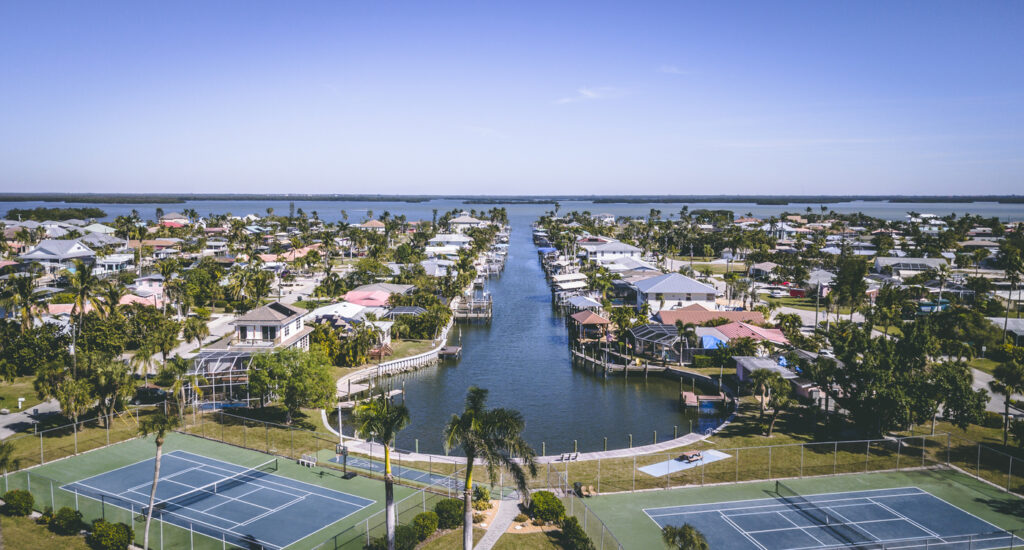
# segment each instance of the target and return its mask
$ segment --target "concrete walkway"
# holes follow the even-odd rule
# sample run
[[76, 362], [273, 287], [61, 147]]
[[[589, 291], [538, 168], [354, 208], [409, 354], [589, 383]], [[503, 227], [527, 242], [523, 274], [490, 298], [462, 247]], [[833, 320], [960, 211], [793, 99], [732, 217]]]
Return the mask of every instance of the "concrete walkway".
[[474, 550], [489, 550], [495, 545], [498, 540], [511, 526], [515, 517], [519, 512], [518, 504], [519, 502], [517, 495], [516, 497], [507, 497], [500, 501], [498, 511], [490, 525], [488, 525], [486, 533], [474, 547]]

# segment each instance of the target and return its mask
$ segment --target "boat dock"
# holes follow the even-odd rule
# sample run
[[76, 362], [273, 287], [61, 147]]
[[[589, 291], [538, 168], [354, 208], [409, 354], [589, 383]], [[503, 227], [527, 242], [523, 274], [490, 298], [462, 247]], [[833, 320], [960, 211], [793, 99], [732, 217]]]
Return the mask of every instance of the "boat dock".
[[686, 407], [698, 407], [703, 402], [726, 402], [727, 398], [724, 393], [720, 393], [717, 395], [698, 395], [690, 391], [681, 391], [681, 400]]
[[490, 322], [493, 312], [493, 300], [489, 294], [481, 298], [460, 296], [456, 298], [452, 308], [455, 320], [480, 320]]
[[585, 366], [589, 366], [596, 370], [601, 369], [606, 374], [621, 374], [638, 373], [647, 374], [652, 372], [657, 373], [663, 372], [667, 370], [667, 366], [636, 362], [631, 364], [616, 363], [598, 356], [591, 356], [577, 350], [571, 350], [573, 360], [581, 362]]
[[451, 358], [457, 359], [461, 357], [462, 351], [462, 346], [445, 346], [438, 351], [438, 355], [441, 359]]

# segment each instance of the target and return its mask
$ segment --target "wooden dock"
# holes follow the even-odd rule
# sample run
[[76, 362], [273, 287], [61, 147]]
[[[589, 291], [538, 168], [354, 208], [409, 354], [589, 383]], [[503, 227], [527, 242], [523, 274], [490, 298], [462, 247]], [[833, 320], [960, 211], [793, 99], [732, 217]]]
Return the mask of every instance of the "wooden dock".
[[681, 391], [681, 400], [686, 407], [698, 407], [703, 402], [725, 402], [727, 398], [724, 393], [720, 393], [717, 395], [698, 395], [690, 391]]
[[490, 321], [493, 314], [493, 301], [489, 295], [484, 299], [467, 299], [463, 297], [456, 298], [452, 307], [453, 315], [456, 320], [477, 320]]
[[457, 359], [461, 357], [462, 351], [462, 346], [445, 346], [438, 351], [439, 358], [453, 358]]
[[587, 355], [575, 349], [571, 351], [573, 359], [579, 361], [596, 369], [601, 369], [607, 374], [621, 374], [638, 373], [645, 374], [653, 372], [658, 373], [668, 370], [666, 366], [643, 363], [623, 364], [604, 360], [602, 352], [597, 352], [597, 356]]

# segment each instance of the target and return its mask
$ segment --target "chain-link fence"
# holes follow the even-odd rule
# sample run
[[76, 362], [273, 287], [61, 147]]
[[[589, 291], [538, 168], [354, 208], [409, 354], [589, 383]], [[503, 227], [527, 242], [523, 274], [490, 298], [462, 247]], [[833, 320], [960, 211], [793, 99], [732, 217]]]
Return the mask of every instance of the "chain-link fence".
[[1007, 453], [988, 446], [964, 439], [953, 437], [950, 444], [949, 458], [950, 464], [981, 480], [986, 481], [1003, 489], [1008, 492], [1024, 495], [1024, 460]]
[[137, 437], [140, 421], [165, 405], [161, 403], [157, 405], [133, 408], [104, 416], [94, 417], [58, 426], [12, 436], [4, 441], [12, 446], [11, 461], [20, 469], [36, 466]]
[[590, 539], [596, 550], [624, 549], [622, 545], [611, 531], [604, 523], [589, 507], [584, 501], [570, 492], [562, 500], [568, 516], [576, 517], [584, 531]]
[[697, 455], [686, 453], [658, 453], [591, 460], [569, 460], [549, 462], [543, 465], [544, 473], [533, 480], [533, 487], [552, 487], [553, 472], [561, 472], [570, 487], [579, 484], [600, 493], [610, 493], [735, 482], [900, 470], [945, 465], [948, 459], [950, 440], [948, 434], [872, 440], [796, 444], [705, 450]]

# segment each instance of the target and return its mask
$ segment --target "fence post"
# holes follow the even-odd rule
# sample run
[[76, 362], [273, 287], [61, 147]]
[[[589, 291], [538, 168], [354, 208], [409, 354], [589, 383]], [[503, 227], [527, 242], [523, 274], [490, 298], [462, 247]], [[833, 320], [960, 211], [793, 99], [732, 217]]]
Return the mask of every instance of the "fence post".
[[266, 422], [265, 424], [266, 446], [266, 451], [269, 455], [270, 454], [269, 441], [269, 426]]
[[248, 448], [247, 443], [247, 421], [243, 419], [243, 446], [244, 448]]
[[925, 459], [927, 448], [927, 442], [925, 436], [922, 436], [922, 452], [921, 463], [922, 469], [925, 465]]
[[901, 451], [904, 438], [897, 438], [897, 449], [896, 468], [897, 473], [900, 467], [900, 463]]
[[835, 442], [834, 443], [834, 458], [833, 471], [833, 475], [835, 475], [837, 470], [838, 445], [838, 441], [837, 441]]
[[163, 527], [162, 510], [160, 511], [159, 524], [159, 528], [160, 546], [160, 550], [163, 550]]
[[636, 474], [635, 476], [636, 468], [636, 457], [634, 454], [633, 458], [632, 479], [632, 488], [631, 490], [635, 492], [635, 480]]
[[947, 458], [946, 465], [948, 466], [950, 462], [950, 455], [951, 437], [949, 433], [947, 431]]
[[111, 420], [113, 415], [112, 414], [108, 416], [107, 416], [105, 421], [106, 443], [108, 446], [110, 443], [110, 426]]
[[980, 443], [976, 445], [978, 449], [977, 455], [976, 476], [980, 481], [980, 465], [981, 449], [982, 447]]
[[799, 477], [803, 477], [804, 460], [805, 444], [801, 443], [800, 469], [800, 472]]
[[740, 454], [740, 450], [738, 447], [736, 450], [735, 464], [736, 476], [736, 482], [740, 481], [739, 480], [739, 466]]
[[[51, 507], [51, 509], [55, 509], [54, 493], [53, 488], [53, 482], [51, 479], [49, 483], [50, 485]], [[78, 510], [77, 497], [76, 499], [76, 508], [75, 506], [76, 511]], [[76, 492], [76, 498], [77, 496], [77, 490]]]
[[[1010, 493], [1010, 479], [1014, 472], [1014, 457], [1010, 457], [1010, 465], [1007, 469], [1007, 493]], [[51, 492], [54, 489], [51, 482], [50, 488]]]
[[597, 492], [600, 493], [600, 489], [601, 469], [601, 459], [599, 458], [597, 462], [598, 462], [597, 467]]
[[40, 464], [46, 463], [45, 462], [44, 457], [43, 436], [42, 432], [39, 433], [40, 451]]
[[221, 430], [221, 434], [220, 441], [223, 442], [225, 441], [225, 436], [224, 431], [225, 429], [224, 424], [225, 424], [223, 411], [218, 411], [220, 416], [219, 417], [219, 421]]
[[[768, 469], [768, 480], [772, 479], [771, 473], [772, 467], [772, 455], [773, 447], [769, 445], [768, 450], [769, 448], [768, 454], [769, 452]], [[703, 465], [703, 460], [702, 463]]]
[[869, 469], [870, 449], [870, 445], [871, 441], [869, 439], [866, 443], [865, 464], [865, 471], [866, 473]]
[[77, 430], [77, 426], [78, 422], [77, 421], [73, 423], [74, 445], [74, 453], [78, 455], [78, 449]]
[[289, 427], [290, 449], [290, 454], [289, 456], [294, 458], [294, 449], [293, 428]]

